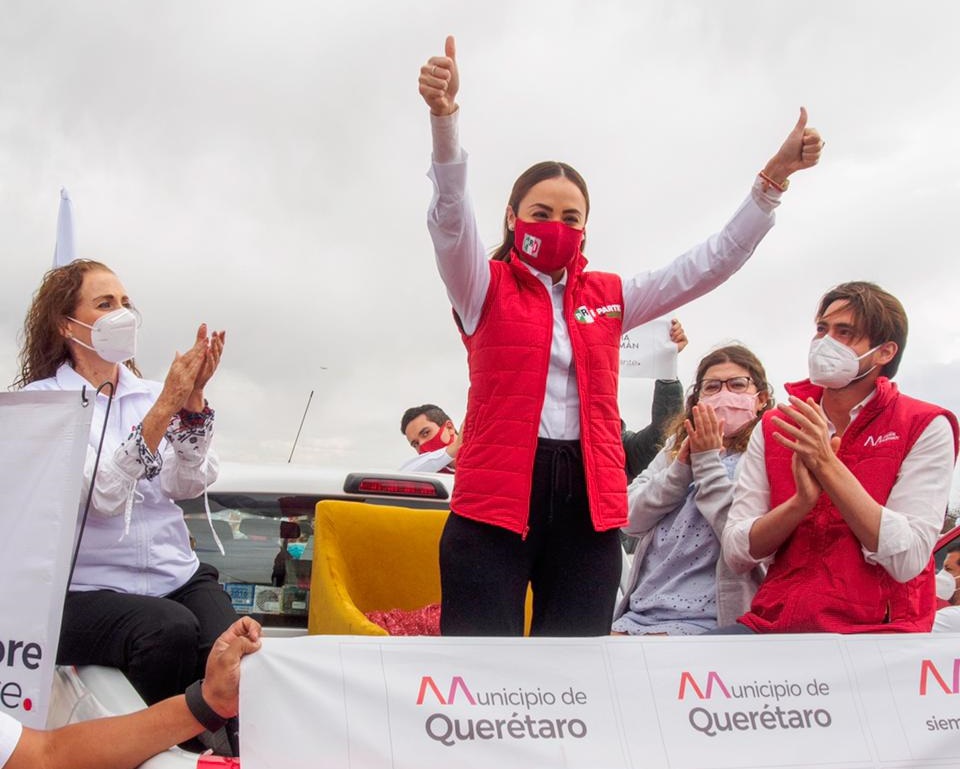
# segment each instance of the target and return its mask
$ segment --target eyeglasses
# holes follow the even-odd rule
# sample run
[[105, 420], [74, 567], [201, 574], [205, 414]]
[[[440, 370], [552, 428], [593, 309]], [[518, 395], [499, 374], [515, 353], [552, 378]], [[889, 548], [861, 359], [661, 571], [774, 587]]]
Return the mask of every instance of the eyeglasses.
[[724, 385], [730, 393], [746, 393], [753, 382], [752, 378], [748, 376], [739, 376], [723, 380], [717, 379], [706, 379], [702, 380], [699, 390], [701, 395], [710, 396], [718, 394], [722, 389]]

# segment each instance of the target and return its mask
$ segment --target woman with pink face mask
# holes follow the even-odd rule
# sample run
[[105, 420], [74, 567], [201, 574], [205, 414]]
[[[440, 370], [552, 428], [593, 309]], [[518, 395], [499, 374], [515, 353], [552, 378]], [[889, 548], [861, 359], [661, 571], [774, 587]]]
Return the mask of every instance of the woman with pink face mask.
[[[740, 269], [774, 221], [774, 211], [792, 173], [817, 164], [823, 143], [815, 130], [807, 127], [805, 109], [780, 148], [757, 176], [743, 204], [720, 232], [663, 267], [629, 278], [588, 270], [584, 252], [590, 201], [585, 180], [568, 164], [548, 160], [532, 166], [515, 181], [505, 212], [502, 243], [489, 259], [480, 238], [466, 184], [467, 158], [458, 141], [459, 79], [454, 40], [448, 37], [443, 56], [430, 57], [419, 71], [419, 90], [430, 111], [433, 142], [432, 180], [436, 189], [427, 218], [438, 264], [468, 356], [470, 388], [450, 515], [440, 542], [442, 602], [441, 629], [447, 635], [518, 635], [523, 632], [525, 595], [529, 584], [533, 592], [532, 634], [556, 636], [607, 635], [622, 567], [617, 529], [626, 523], [626, 483], [617, 398], [621, 334], [711, 291]], [[649, 262], [638, 258], [638, 270]]]
[[714, 350], [700, 362], [684, 415], [679, 417], [664, 447], [651, 464], [628, 488], [629, 522], [624, 531], [639, 538], [627, 591], [615, 613], [614, 634], [635, 635], [694, 635], [732, 623], [747, 610], [762, 576], [759, 569], [736, 576], [721, 559], [720, 539], [732, 499], [736, 467], [760, 415], [775, 404], [761, 362], [747, 349], [736, 344]]

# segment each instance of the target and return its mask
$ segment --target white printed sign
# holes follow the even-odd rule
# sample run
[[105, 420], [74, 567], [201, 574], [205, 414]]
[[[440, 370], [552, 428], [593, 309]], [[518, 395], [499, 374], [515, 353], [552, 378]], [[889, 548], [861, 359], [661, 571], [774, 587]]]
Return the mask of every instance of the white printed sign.
[[900, 761], [903, 765], [918, 766], [933, 756], [944, 758], [952, 767], [960, 764], [958, 749], [960, 739], [960, 634], [915, 635], [907, 640], [900, 636], [873, 636], [851, 637], [846, 645], [855, 669], [857, 689], [872, 693], [864, 702], [867, 727], [878, 753], [888, 761]]
[[0, 392], [0, 532], [0, 661], [0, 709], [30, 727], [41, 728], [45, 726], [60, 629], [62, 607], [74, 540], [84, 460], [88, 443], [92, 408], [82, 408], [79, 392]]
[[387, 769], [490, 769], [534, 769], [558, 765], [574, 769], [726, 769], [732, 767], [827, 767], [956, 766], [960, 663], [956, 649], [960, 635], [845, 636], [814, 634], [746, 637], [534, 639], [309, 637], [265, 640], [262, 651], [245, 660], [241, 681], [241, 723], [244, 769]]
[[[662, 765], [678, 769], [697, 769], [706, 766], [728, 769], [747, 766], [778, 767], [797, 766], [799, 756], [807, 757], [811, 766], [871, 765], [869, 750], [862, 730], [841, 649], [832, 636], [809, 635], [761, 639], [736, 637], [710, 638], [708, 654], [701, 644], [644, 644], [645, 666], [636, 667], [635, 654], [627, 645], [612, 646], [609, 650], [614, 669], [639, 671], [649, 679], [659, 720], [666, 761]], [[630, 691], [618, 680], [625, 722], [633, 721]], [[642, 754], [633, 756], [637, 766], [642, 766]], [[758, 640], [764, 649], [758, 654]]]
[[677, 378], [677, 346], [669, 338], [671, 318], [661, 317], [631, 330], [622, 336], [620, 347], [620, 377], [660, 379], [671, 380]]

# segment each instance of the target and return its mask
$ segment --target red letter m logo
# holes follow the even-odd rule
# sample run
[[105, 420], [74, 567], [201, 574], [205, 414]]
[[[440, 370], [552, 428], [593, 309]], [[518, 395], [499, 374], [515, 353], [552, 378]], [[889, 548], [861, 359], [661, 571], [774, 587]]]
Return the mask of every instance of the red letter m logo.
[[954, 659], [953, 671], [952, 690], [948, 685], [932, 661], [928, 659], [922, 660], [920, 675], [920, 681], [919, 692], [921, 696], [927, 695], [928, 676], [932, 675], [937, 683], [946, 694], [955, 694], [960, 693], [960, 658]]
[[717, 673], [713, 671], [708, 671], [705, 694], [698, 685], [692, 675], [685, 670], [681, 675], [678, 698], [682, 701], [685, 697], [687, 684], [689, 684], [699, 699], [710, 699], [712, 695], [715, 682], [726, 698], [730, 698], [729, 692], [725, 685]]
[[459, 689], [470, 704], [475, 705], [476, 701], [461, 676], [454, 676], [451, 680], [448, 694], [446, 700], [440, 691], [431, 676], [422, 677], [416, 704], [422, 706], [427, 690], [431, 691], [441, 705], [454, 704], [457, 691]]

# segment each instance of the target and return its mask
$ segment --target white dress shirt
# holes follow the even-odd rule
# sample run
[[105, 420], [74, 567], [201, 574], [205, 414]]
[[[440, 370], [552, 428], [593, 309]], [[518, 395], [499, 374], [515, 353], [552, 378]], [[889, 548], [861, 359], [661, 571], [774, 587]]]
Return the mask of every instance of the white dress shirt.
[[960, 633], [960, 606], [947, 606], [937, 611], [935, 615], [935, 621], [931, 632], [945, 632]]
[[[927, 565], [943, 522], [949, 496], [954, 464], [953, 431], [946, 417], [938, 416], [923, 431], [903, 461], [886, 503], [882, 508], [877, 552], [861, 549], [867, 563], [880, 565], [897, 581], [906, 582], [918, 575]], [[770, 511], [770, 490], [765, 461], [765, 441], [762, 428], [754, 430], [740, 466], [734, 497], [722, 539], [723, 557], [734, 571], [743, 572], [759, 564], [770, 564], [775, 556], [755, 560], [750, 553], [749, 533], [756, 519]], [[850, 413], [851, 423], [875, 393], [855, 406]], [[831, 436], [836, 429], [829, 424]]]
[[[191, 545], [182, 510], [172, 500], [198, 497], [217, 477], [218, 461], [209, 449], [212, 438], [212, 416], [208, 427], [198, 432], [168, 430], [155, 455], [148, 452], [139, 435], [140, 425], [162, 390], [161, 383], [141, 380], [121, 364], [117, 390], [111, 408], [90, 509], [70, 590], [83, 591], [102, 589], [149, 596], [164, 596], [186, 583], [200, 565]], [[107, 396], [102, 394], [95, 399], [79, 512], [85, 504], [106, 412]], [[79, 391], [85, 386], [92, 401], [95, 389], [68, 364], [62, 364], [54, 377], [31, 383], [24, 389]]]
[[[458, 143], [458, 112], [446, 117], [431, 116], [433, 135], [433, 162], [429, 175], [435, 187], [428, 215], [428, 227], [434, 244], [438, 268], [453, 307], [467, 336], [477, 329], [490, 281], [488, 257], [478, 234], [473, 208], [466, 188], [467, 156]], [[746, 262], [759, 242], [774, 224], [774, 209], [779, 203], [779, 192], [772, 188], [764, 191], [758, 179], [744, 202], [723, 229], [705, 242], [690, 249], [665, 267], [640, 273], [622, 281], [624, 303], [623, 332], [629, 330], [704, 295], [724, 282]], [[563, 297], [566, 275], [555, 285], [549, 275], [528, 268], [544, 284], [553, 304], [553, 332], [544, 403], [540, 418], [539, 437], [572, 440], [580, 438], [579, 397], [569, 333], [563, 315]]]

